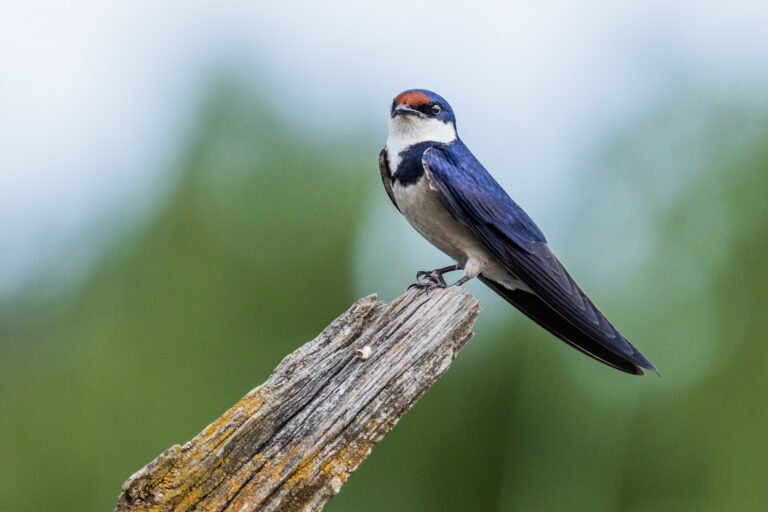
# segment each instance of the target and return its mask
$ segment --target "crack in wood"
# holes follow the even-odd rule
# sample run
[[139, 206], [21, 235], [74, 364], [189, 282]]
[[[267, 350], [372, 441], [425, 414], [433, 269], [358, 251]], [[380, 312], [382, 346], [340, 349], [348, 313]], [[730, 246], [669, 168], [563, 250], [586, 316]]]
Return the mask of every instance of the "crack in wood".
[[[469, 341], [479, 308], [477, 300], [457, 287], [429, 291], [410, 290], [389, 304], [378, 302], [374, 296], [362, 297], [315, 338], [284, 358], [264, 384], [254, 389], [188, 443], [167, 450], [124, 482], [116, 512], [151, 511], [319, 511], [334, 496], [376, 445], [448, 368], [457, 352]], [[367, 361], [356, 358], [355, 349], [368, 345], [372, 351]]]

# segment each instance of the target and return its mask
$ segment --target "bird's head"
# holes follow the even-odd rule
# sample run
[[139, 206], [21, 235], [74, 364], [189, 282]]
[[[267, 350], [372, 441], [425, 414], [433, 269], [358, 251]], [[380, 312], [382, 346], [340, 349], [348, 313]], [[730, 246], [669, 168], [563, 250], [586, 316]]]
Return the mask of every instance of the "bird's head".
[[407, 145], [430, 141], [442, 143], [449, 143], [456, 139], [457, 135], [453, 110], [446, 100], [437, 94], [423, 89], [412, 89], [404, 92], [395, 97], [391, 107], [389, 125], [389, 139], [398, 141]]

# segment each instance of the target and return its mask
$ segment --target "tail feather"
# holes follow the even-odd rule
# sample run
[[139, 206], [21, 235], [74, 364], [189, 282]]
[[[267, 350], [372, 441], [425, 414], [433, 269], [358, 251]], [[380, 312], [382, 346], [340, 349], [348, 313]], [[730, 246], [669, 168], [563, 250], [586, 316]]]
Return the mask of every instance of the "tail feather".
[[534, 294], [520, 290], [510, 290], [499, 284], [480, 275], [479, 279], [499, 295], [545, 329], [581, 352], [607, 365], [623, 372], [635, 375], [644, 375], [643, 369], [639, 365], [627, 358], [607, 349], [604, 345], [586, 335]]

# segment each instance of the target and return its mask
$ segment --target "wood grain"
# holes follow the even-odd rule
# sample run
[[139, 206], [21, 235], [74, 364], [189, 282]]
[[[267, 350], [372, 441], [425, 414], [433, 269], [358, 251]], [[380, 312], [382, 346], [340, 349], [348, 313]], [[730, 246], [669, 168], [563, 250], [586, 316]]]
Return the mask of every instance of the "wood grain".
[[[116, 511], [317, 511], [340, 490], [353, 471], [368, 457], [372, 449], [447, 369], [459, 350], [469, 341], [479, 308], [477, 300], [457, 287], [428, 291], [410, 290], [389, 304], [377, 301], [375, 295], [360, 299], [315, 338], [284, 358], [265, 383], [257, 387], [185, 445], [174, 445], [128, 479], [123, 486]], [[363, 361], [355, 352], [369, 345], [370, 357]]]

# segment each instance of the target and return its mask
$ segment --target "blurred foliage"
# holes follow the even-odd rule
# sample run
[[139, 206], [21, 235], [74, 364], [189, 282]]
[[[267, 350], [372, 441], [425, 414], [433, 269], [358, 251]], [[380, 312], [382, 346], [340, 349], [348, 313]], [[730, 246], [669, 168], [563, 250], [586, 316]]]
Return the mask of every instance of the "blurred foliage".
[[362, 159], [346, 150], [337, 157], [303, 139], [285, 132], [267, 115], [234, 88], [225, 85], [211, 101], [179, 176], [179, 184], [148, 225], [124, 236], [94, 270], [87, 283], [59, 303], [34, 305], [33, 297], [4, 317], [0, 383], [0, 401], [5, 419], [0, 426], [5, 446], [0, 462], [0, 510], [111, 510], [121, 481], [169, 445], [189, 438], [267, 375], [283, 356], [311, 337], [347, 306], [353, 297], [348, 279], [354, 216], [364, 205]]
[[[178, 184], [146, 224], [122, 234], [81, 286], [53, 300], [43, 285], [4, 305], [0, 318], [0, 436], [0, 511], [110, 510], [123, 480], [167, 447], [191, 437], [266, 376], [285, 354], [312, 337], [356, 298], [350, 272], [357, 221], [372, 194], [380, 194], [374, 145], [324, 146], [281, 125], [248, 95], [225, 83], [211, 99], [178, 174]], [[768, 151], [761, 136], [737, 155], [718, 153], [718, 144], [698, 149], [712, 155], [670, 206], [653, 216], [655, 238], [646, 259], [635, 266], [632, 307], [611, 316], [637, 340], [656, 340], [648, 356], [661, 367], [665, 377], [631, 378], [606, 369], [555, 342], [527, 321], [491, 326], [481, 318], [476, 337], [449, 372], [379, 447], [326, 509], [330, 511], [601, 510], [765, 510], [768, 411], [764, 405], [768, 376], [761, 368], [766, 354], [768, 263]], [[688, 375], [686, 350], [695, 355], [700, 324], [712, 325], [713, 354], [696, 379], [678, 382], [675, 375]], [[675, 286], [679, 270], [697, 277], [695, 292]], [[655, 192], [648, 186], [634, 189], [641, 197]], [[708, 247], [716, 245], [720, 256], [709, 257]], [[697, 294], [708, 297], [706, 308], [697, 301]]]

